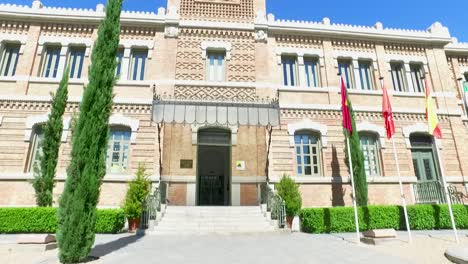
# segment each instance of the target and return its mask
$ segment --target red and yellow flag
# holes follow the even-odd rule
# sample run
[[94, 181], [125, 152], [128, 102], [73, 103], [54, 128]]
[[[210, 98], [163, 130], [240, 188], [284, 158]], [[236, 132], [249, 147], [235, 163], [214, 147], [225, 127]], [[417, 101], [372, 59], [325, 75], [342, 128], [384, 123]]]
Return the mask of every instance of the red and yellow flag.
[[432, 97], [432, 90], [426, 78], [425, 80], [426, 96], [426, 118], [428, 122], [428, 130], [429, 134], [430, 134], [437, 138], [442, 138], [442, 134], [441, 130], [436, 111], [436, 109], [434, 101]]
[[343, 77], [340, 78], [341, 86], [342, 106], [342, 110], [343, 124], [343, 128], [347, 130], [349, 134], [352, 134], [353, 130], [352, 127], [350, 110], [349, 108], [347, 94], [346, 86], [344, 82]]

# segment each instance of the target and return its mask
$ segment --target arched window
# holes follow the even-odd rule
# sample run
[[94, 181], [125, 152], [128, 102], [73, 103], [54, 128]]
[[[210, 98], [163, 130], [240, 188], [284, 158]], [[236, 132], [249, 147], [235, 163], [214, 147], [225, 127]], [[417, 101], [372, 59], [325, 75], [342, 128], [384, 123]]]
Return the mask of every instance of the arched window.
[[130, 128], [120, 126], [116, 126], [112, 128], [111, 126], [106, 159], [107, 171], [111, 173], [123, 173], [127, 172], [128, 166], [129, 151], [131, 134], [132, 133]]
[[35, 167], [39, 168], [40, 164], [40, 157], [42, 156], [43, 152], [43, 133], [42, 124], [37, 124], [39, 125], [34, 126], [33, 131], [31, 138], [30, 149], [30, 156], [27, 169], [28, 172], [33, 172]]
[[303, 176], [319, 176], [321, 172], [321, 164], [320, 139], [318, 135], [309, 131], [299, 131], [294, 134], [294, 139], [296, 156], [297, 174]]
[[379, 149], [379, 145], [377, 135], [370, 133], [360, 132], [360, 140], [361, 146], [364, 156], [364, 163], [365, 171], [367, 176], [381, 176], [380, 160]]

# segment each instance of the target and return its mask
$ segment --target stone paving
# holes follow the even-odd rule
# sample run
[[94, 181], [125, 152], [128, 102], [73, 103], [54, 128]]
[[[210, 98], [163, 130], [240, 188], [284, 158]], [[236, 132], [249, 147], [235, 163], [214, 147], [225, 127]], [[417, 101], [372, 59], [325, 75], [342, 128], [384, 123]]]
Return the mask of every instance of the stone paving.
[[[406, 242], [406, 233], [398, 232], [401, 241], [378, 246], [356, 245], [353, 240], [355, 234], [312, 235], [300, 233], [288, 234], [282, 233], [238, 235], [162, 236], [151, 235], [139, 236], [126, 234], [114, 235], [98, 235], [91, 255], [100, 257], [100, 259], [91, 263], [159, 263], [183, 264], [200, 263], [206, 264], [233, 263], [266, 263], [270, 264], [303, 263], [377, 263], [381, 264], [390, 263], [450, 263], [443, 255], [446, 248], [456, 245], [453, 241], [453, 237], [451, 231], [414, 232], [414, 241], [411, 245]], [[48, 264], [57, 263], [57, 250], [43, 252], [33, 246], [15, 245], [15, 236], [0, 235], [0, 263], [5, 264], [16, 263], [35, 263]], [[461, 244], [468, 247], [468, 238], [466, 232], [460, 232]]]

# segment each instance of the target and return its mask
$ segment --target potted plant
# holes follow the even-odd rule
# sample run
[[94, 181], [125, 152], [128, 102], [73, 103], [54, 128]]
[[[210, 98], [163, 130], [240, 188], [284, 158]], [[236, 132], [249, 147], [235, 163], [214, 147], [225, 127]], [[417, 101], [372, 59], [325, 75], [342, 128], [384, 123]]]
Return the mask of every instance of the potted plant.
[[302, 198], [299, 189], [299, 185], [295, 183], [293, 179], [286, 175], [283, 176], [279, 183], [276, 184], [275, 187], [279, 196], [285, 201], [287, 220], [288, 227], [291, 228], [294, 217], [296, 217], [302, 207]]
[[128, 220], [129, 232], [133, 233], [136, 231], [140, 223], [140, 219], [142, 214], [143, 208], [143, 203], [150, 191], [151, 183], [146, 173], [146, 169], [141, 163], [138, 167], [135, 177], [129, 184], [125, 199], [123, 208], [126, 216]]

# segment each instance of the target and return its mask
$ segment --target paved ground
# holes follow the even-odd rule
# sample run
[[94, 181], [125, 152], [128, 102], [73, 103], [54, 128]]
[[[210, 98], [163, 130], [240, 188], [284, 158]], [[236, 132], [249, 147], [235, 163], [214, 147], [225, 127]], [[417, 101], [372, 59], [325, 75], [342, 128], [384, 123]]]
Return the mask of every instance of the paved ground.
[[[137, 236], [125, 234], [117, 235], [98, 235], [95, 246], [91, 254], [101, 258], [91, 263], [159, 263], [183, 264], [200, 263], [206, 264], [233, 263], [266, 263], [270, 264], [281, 263], [376, 263], [380, 264], [389, 263], [449, 263], [443, 255], [446, 248], [455, 245], [451, 231], [431, 231], [429, 232], [415, 232], [413, 245], [408, 244], [406, 234], [402, 232], [398, 233], [402, 241], [377, 246], [357, 245], [353, 242], [354, 234], [312, 235], [299, 233], [291, 234], [221, 235], [193, 236]], [[16, 263], [41, 263], [46, 264], [57, 263], [57, 251], [42, 252], [37, 247], [18, 245], [14, 244], [17, 236], [0, 235], [0, 263], [5, 264]], [[463, 245], [468, 246], [467, 232], [461, 232], [460, 236]]]

